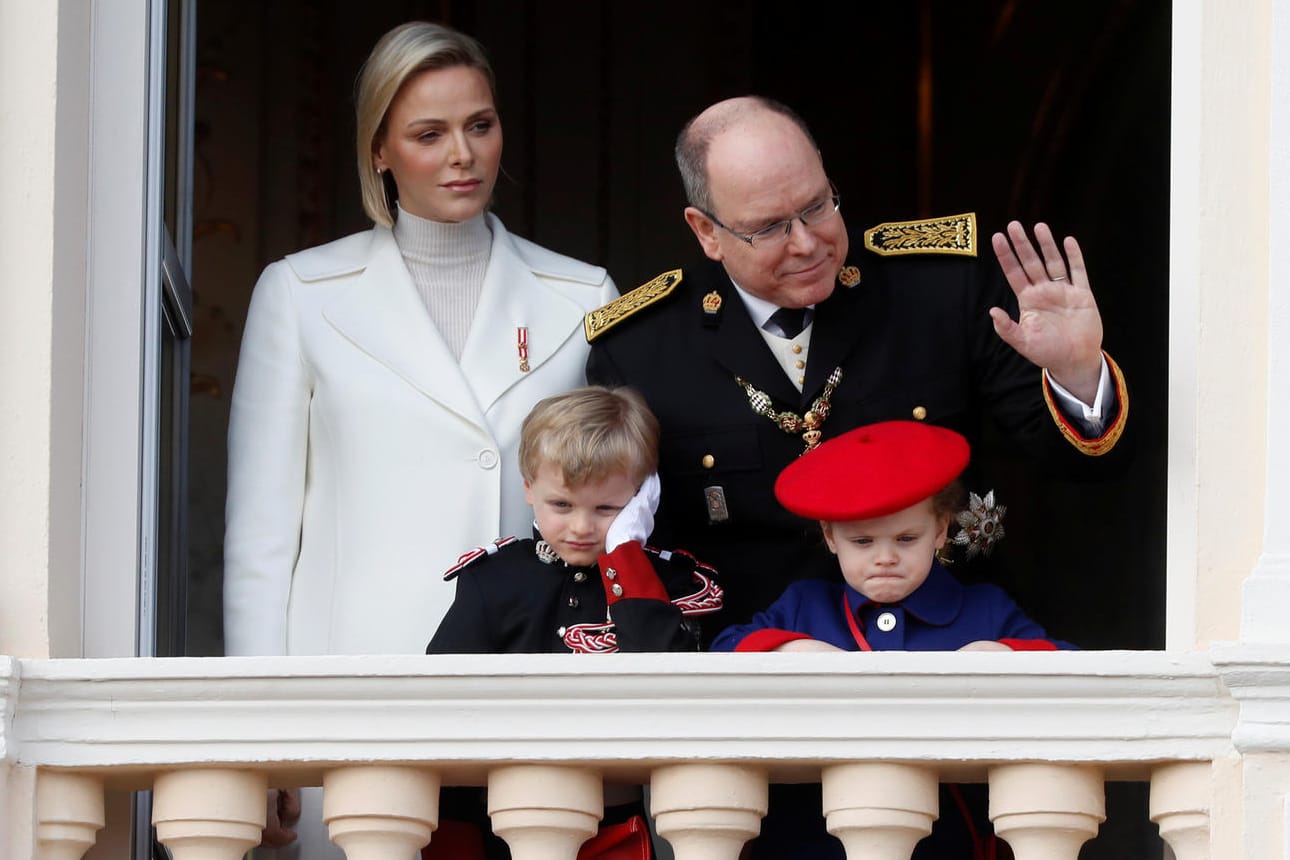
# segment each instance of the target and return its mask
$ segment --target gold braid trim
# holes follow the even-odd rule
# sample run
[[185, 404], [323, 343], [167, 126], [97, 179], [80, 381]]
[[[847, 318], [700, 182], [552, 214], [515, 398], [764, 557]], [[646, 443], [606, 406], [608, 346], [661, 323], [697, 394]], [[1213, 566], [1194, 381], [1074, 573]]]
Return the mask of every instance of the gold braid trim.
[[642, 309], [662, 299], [671, 293], [682, 280], [682, 269], [677, 269], [663, 273], [605, 305], [584, 315], [584, 330], [587, 341], [590, 343], [616, 325]]
[[1121, 370], [1109, 355], [1104, 350], [1102, 354], [1109, 368], [1119, 404], [1119, 412], [1113, 424], [1106, 428], [1100, 436], [1094, 439], [1085, 439], [1060, 410], [1051, 389], [1047, 375], [1041, 371], [1043, 396], [1050, 413], [1063, 437], [1082, 454], [1089, 456], [1101, 456], [1112, 450], [1122, 436], [1126, 423], [1129, 410], [1129, 400], [1125, 378]]
[[944, 254], [977, 257], [977, 226], [975, 212], [970, 212], [947, 217], [898, 222], [885, 222], [865, 231], [864, 237], [865, 245], [869, 250], [884, 256], [914, 254]]

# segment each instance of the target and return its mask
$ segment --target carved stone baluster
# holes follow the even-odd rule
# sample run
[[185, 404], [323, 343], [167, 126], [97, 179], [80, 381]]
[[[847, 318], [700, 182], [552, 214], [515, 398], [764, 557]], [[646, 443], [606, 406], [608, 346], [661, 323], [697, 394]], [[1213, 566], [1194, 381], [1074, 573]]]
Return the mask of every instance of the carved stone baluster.
[[36, 836], [39, 860], [79, 860], [95, 842], [97, 831], [105, 826], [103, 784], [98, 776], [54, 770], [42, 770], [37, 774], [36, 793]]
[[1151, 820], [1159, 826], [1161, 837], [1169, 844], [1177, 860], [1205, 860], [1209, 857], [1210, 825], [1211, 762], [1183, 762], [1160, 766], [1152, 774], [1149, 808]]
[[1100, 822], [1105, 821], [1105, 800], [1101, 770], [1092, 766], [1037, 763], [998, 765], [989, 774], [989, 807], [996, 834], [1010, 843], [1017, 860], [1077, 860], [1081, 845], [1097, 833]]
[[938, 779], [936, 773], [923, 767], [889, 763], [851, 763], [826, 767], [822, 773], [823, 810], [826, 817], [828, 831], [842, 840], [850, 860], [908, 860], [917, 842], [929, 834], [938, 811]]
[[652, 772], [650, 804], [657, 830], [672, 846], [677, 860], [736, 860], [744, 844], [760, 832], [761, 819], [767, 812], [767, 774], [758, 768], [725, 764], [678, 764], [657, 768]]
[[516, 765], [497, 768], [488, 774], [488, 808], [494, 832], [508, 843], [514, 860], [575, 860], [579, 846], [597, 832], [599, 822], [603, 815], [603, 791], [601, 776], [593, 771], [571, 767], [539, 765]]
[[266, 815], [267, 776], [262, 772], [244, 770], [195, 768], [159, 774], [154, 783], [152, 819], [159, 839], [177, 860], [239, 860], [246, 851], [260, 843]]
[[414, 857], [431, 839], [432, 832], [438, 827], [440, 778], [436, 773], [420, 768], [405, 766], [364, 765], [335, 768], [325, 773], [323, 781], [323, 819], [328, 827], [331, 840], [343, 849], [348, 860], [379, 860], [383, 858]]

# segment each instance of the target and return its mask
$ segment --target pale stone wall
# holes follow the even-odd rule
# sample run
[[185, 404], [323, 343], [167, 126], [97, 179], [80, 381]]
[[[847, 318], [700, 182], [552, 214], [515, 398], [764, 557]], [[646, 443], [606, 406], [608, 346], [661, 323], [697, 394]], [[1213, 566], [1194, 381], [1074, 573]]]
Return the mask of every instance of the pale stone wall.
[[0, 477], [0, 545], [6, 554], [0, 569], [0, 653], [35, 656], [75, 656], [80, 654], [80, 485], [84, 339], [89, 7], [83, 3], [0, 3], [0, 189], [0, 258], [6, 262], [0, 285], [0, 455], [4, 459]]

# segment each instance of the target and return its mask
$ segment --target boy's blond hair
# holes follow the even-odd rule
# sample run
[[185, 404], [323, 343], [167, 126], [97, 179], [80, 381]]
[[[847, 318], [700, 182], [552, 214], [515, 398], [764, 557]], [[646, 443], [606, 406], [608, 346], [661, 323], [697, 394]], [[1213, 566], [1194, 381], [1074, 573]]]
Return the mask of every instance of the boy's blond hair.
[[626, 472], [636, 485], [658, 468], [659, 423], [640, 394], [633, 389], [587, 386], [544, 399], [535, 405], [522, 424], [519, 457], [520, 472], [526, 481], [532, 481], [544, 463], [561, 469], [565, 485], [576, 487], [618, 472]]

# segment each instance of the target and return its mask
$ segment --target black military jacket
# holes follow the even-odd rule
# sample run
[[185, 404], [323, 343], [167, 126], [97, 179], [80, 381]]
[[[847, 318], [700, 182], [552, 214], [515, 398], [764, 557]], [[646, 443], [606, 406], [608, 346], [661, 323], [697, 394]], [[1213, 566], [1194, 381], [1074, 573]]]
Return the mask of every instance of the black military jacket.
[[449, 572], [458, 579], [455, 599], [427, 647], [427, 653], [562, 653], [655, 652], [697, 650], [700, 645], [700, 618], [721, 608], [721, 590], [713, 580], [715, 571], [686, 554], [645, 547], [645, 556], [672, 601], [641, 598], [618, 599], [610, 612], [601, 569], [597, 566], [570, 566], [557, 558], [549, 563], [538, 558], [535, 540], [511, 540], [499, 541], [499, 548]]
[[[858, 270], [858, 284], [841, 285], [815, 311], [802, 393], [795, 389], [768, 348], [721, 265], [710, 261], [683, 270], [680, 282], [667, 296], [612, 323], [597, 337], [587, 325], [592, 344], [586, 375], [592, 384], [630, 385], [642, 393], [661, 422], [661, 503], [653, 540], [689, 549], [722, 572], [726, 609], [712, 629], [748, 620], [752, 613], [771, 604], [792, 579], [839, 575], [817, 526], [784, 510], [772, 495], [777, 474], [805, 449], [800, 433], [788, 433], [752, 408], [741, 378], [771, 398], [774, 410], [805, 414], [836, 367], [843, 372], [821, 430], [824, 440], [864, 424], [893, 419], [927, 420], [977, 439], [985, 414], [1033, 457], [1063, 472], [1086, 472], [1095, 467], [1118, 471], [1126, 446], [1118, 445], [1103, 457], [1090, 457], [1065, 437], [1045, 402], [1041, 370], [1020, 356], [995, 334], [987, 309], [999, 305], [1016, 315], [1015, 300], [993, 259], [938, 255], [879, 256], [853, 240], [849, 263]], [[1123, 430], [1128, 397], [1124, 392], [1107, 422], [1117, 438]]]

